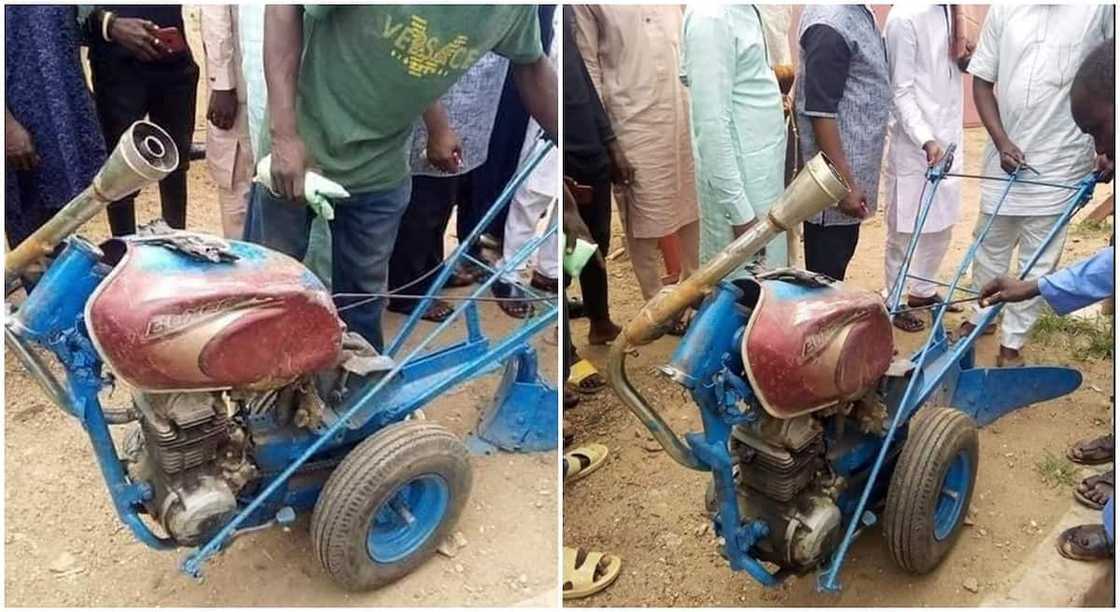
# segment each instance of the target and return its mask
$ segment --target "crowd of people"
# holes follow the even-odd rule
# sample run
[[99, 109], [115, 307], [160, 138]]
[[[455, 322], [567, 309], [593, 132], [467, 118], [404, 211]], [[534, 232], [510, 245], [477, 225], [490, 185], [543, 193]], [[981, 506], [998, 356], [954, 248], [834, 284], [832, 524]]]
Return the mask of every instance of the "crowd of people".
[[[867, 4], [790, 6], [697, 3], [686, 6], [583, 5], [564, 8], [564, 176], [573, 198], [588, 194], [579, 209], [603, 256], [609, 252], [611, 194], [621, 218], [626, 248], [642, 296], [647, 300], [668, 282], [688, 276], [762, 219], [804, 161], [822, 151], [851, 189], [846, 198], [803, 223], [803, 244], [795, 234], [773, 239], [751, 263], [771, 269], [797, 265], [800, 254], [806, 270], [844, 281], [859, 250], [861, 225], [881, 210], [887, 225], [882, 295], [897, 293], [906, 302], [891, 319], [900, 332], [917, 333], [929, 326], [916, 312], [947, 300], [937, 279], [965, 205], [980, 208], [974, 236], [992, 221], [970, 271], [974, 291], [991, 286], [1033, 257], [1070, 197], [1067, 188], [1096, 170], [1105, 182], [1112, 178], [1112, 58], [1115, 8], [1109, 5], [992, 5], [981, 22], [971, 7], [903, 3], [892, 6], [883, 22]], [[1024, 279], [1034, 289], [1008, 300], [1000, 325], [997, 366], [1023, 366], [1022, 349], [1047, 300], [1061, 314], [1111, 293], [1111, 247], [1092, 263], [1056, 274], [1066, 239], [1064, 228]], [[971, 74], [975, 107], [988, 137], [982, 156], [983, 175], [993, 177], [1029, 172], [1048, 184], [1019, 185], [1004, 198], [1003, 182], [984, 181], [979, 202], [962, 202], [961, 177], [945, 178], [931, 200], [924, 199], [928, 169], [940, 163], [953, 144], [952, 174], [964, 171], [964, 76]], [[601, 259], [586, 266], [579, 276], [582, 301], [569, 300], [569, 313], [590, 318], [588, 344], [608, 343], [620, 331], [611, 319]], [[606, 380], [568, 338], [564, 367], [568, 382], [565, 408], [606, 387]], [[1089, 529], [1063, 535], [1062, 554], [1079, 559], [1111, 554], [1111, 533]], [[591, 444], [568, 453], [564, 473], [578, 478], [601, 465], [607, 449]], [[1079, 484], [1077, 498], [1100, 509], [1111, 496], [1113, 477], [1110, 471]], [[1112, 460], [1112, 436], [1079, 442], [1069, 457], [1084, 464]], [[618, 557], [599, 554], [597, 571], [564, 566], [575, 575], [591, 572], [600, 591], [618, 574]], [[1070, 279], [1089, 268], [1095, 284], [1076, 300], [1055, 299], [1046, 287], [1078, 285]], [[955, 335], [970, 334], [991, 304], [978, 302]], [[907, 276], [900, 274], [913, 233], [919, 233]], [[689, 322], [686, 312], [667, 333], [682, 336]], [[923, 225], [916, 222], [924, 202], [930, 209]], [[1106, 50], [1109, 72], [1100, 68]]]
[[[444, 241], [453, 209], [460, 239], [470, 235], [527, 154], [542, 138], [556, 142], [558, 106], [553, 37], [555, 6], [526, 5], [435, 6], [391, 5], [315, 6], [209, 5], [198, 8], [203, 49], [190, 49], [182, 5], [43, 6], [6, 6], [6, 225], [9, 247], [16, 246], [87, 185], [123, 132], [144, 117], [166, 130], [180, 152], [180, 167], [158, 183], [161, 217], [172, 228], [187, 229], [189, 163], [195, 156], [195, 109], [201, 71], [207, 90], [205, 161], [217, 189], [222, 235], [258, 243], [305, 261], [337, 293], [361, 297], [407, 287], [406, 295], [424, 294], [444, 256]], [[509, 255], [533, 237], [556, 196], [559, 158], [553, 153], [518, 192], [508, 212], [495, 217], [470, 252], [478, 260], [484, 243]], [[380, 351], [383, 347], [381, 316], [386, 300], [359, 299], [339, 312], [347, 324]], [[519, 299], [517, 270], [493, 285], [503, 311], [516, 318], [531, 316], [532, 303]], [[114, 237], [136, 233], [135, 194], [108, 206], [109, 227]], [[531, 283], [543, 291], [558, 291], [555, 240], [542, 249]], [[303, 183], [310, 170], [335, 185], [331, 206], [320, 208], [313, 185]], [[454, 271], [449, 287], [472, 284], [488, 277], [483, 265], [467, 264]], [[451, 315], [449, 304], [436, 300], [421, 316], [439, 322]], [[417, 300], [400, 298], [387, 303], [392, 311], [410, 313]], [[79, 51], [88, 48], [88, 86]]]

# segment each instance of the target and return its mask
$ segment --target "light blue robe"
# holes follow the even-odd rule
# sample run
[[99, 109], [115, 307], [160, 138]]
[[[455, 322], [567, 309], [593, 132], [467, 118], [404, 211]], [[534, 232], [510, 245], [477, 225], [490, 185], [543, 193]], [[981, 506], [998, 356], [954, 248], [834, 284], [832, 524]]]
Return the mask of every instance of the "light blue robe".
[[[707, 262], [734, 240], [733, 225], [744, 225], [753, 220], [763, 221], [768, 211], [783, 192], [787, 134], [779, 86], [770, 65], [760, 17], [753, 5], [704, 5], [689, 5], [685, 15], [682, 51], [682, 78], [690, 91], [691, 131], [701, 218], [700, 263]], [[765, 265], [771, 269], [788, 265], [786, 235], [781, 235], [768, 244], [765, 250]], [[744, 273], [739, 271], [729, 278], [741, 277]]]

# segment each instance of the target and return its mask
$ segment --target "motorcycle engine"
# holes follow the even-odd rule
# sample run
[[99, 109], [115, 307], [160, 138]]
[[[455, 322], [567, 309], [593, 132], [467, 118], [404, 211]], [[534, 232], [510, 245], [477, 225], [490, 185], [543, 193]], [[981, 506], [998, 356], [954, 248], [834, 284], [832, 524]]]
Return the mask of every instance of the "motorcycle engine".
[[838, 480], [831, 475], [826, 459], [826, 446], [821, 421], [811, 414], [791, 419], [777, 419], [764, 415], [757, 422], [733, 427], [730, 446], [736, 480], [741, 518], [762, 520], [770, 526], [770, 536], [754, 545], [759, 558], [800, 573], [812, 569], [825, 559], [839, 541], [841, 534], [841, 513], [835, 502]]
[[153, 489], [153, 497], [146, 505], [148, 511], [175, 541], [186, 546], [196, 545], [230, 519], [237, 508], [236, 493], [258, 473], [247, 457], [247, 433], [231, 418], [237, 411], [228, 395], [218, 392], [191, 392], [187, 393], [134, 394], [133, 398], [140, 424], [127, 441], [125, 454], [132, 480], [149, 482]]

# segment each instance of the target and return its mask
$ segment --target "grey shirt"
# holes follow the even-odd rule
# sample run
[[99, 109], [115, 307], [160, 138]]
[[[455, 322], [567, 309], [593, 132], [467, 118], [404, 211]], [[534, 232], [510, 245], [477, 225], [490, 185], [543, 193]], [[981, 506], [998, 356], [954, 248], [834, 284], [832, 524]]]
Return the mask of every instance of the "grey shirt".
[[[829, 117], [837, 120], [844, 151], [856, 182], [866, 195], [869, 212], [874, 213], [877, 208], [879, 179], [891, 101], [886, 51], [882, 36], [869, 9], [863, 5], [806, 5], [801, 14], [798, 34], [801, 50], [796, 77], [797, 83], [795, 105], [800, 136], [800, 144], [806, 160], [819, 153], [812, 129], [811, 117]], [[860, 223], [860, 219], [849, 216], [834, 208], [829, 208], [808, 220], [819, 225], [851, 225]]]

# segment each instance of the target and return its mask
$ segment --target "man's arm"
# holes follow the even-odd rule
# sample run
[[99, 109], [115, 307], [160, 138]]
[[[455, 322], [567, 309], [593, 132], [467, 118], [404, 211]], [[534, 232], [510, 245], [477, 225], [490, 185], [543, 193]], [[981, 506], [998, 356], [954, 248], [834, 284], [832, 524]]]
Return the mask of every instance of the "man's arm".
[[579, 51], [591, 80], [601, 99], [605, 96], [602, 80], [602, 70], [599, 59], [600, 38], [599, 33], [599, 21], [602, 17], [601, 12], [601, 7], [596, 5], [570, 5], [572, 19], [573, 39]]
[[996, 304], [1020, 302], [1042, 295], [1049, 305], [1060, 315], [1069, 313], [1111, 296], [1114, 292], [1114, 248], [1110, 246], [1083, 260], [1036, 280], [1022, 280], [1003, 277], [995, 279], [984, 286], [980, 295], [980, 305], [985, 307]]
[[804, 65], [804, 82], [800, 85], [805, 91], [805, 109], [801, 112], [810, 118], [815, 141], [818, 147], [831, 161], [850, 187], [849, 194], [838, 203], [838, 208], [847, 215], [863, 219], [868, 213], [865, 194], [855, 178], [845, 154], [837, 120], [838, 107], [846, 85], [851, 58], [851, 52], [845, 40], [831, 27], [818, 24], [807, 29], [800, 40]]
[[973, 75], [973, 96], [976, 108], [983, 124], [1000, 156], [1001, 167], [1010, 174], [1021, 164], [1026, 160], [1022, 151], [1012, 142], [1003, 125], [994, 91], [994, 83]]
[[529, 113], [537, 122], [553, 142], [558, 142], [557, 111], [558, 104], [557, 91], [557, 73], [548, 58], [543, 55], [531, 63], [515, 63], [510, 67], [522, 101]]
[[273, 188], [283, 199], [300, 200], [304, 194], [304, 175], [307, 165], [305, 148], [297, 129], [296, 99], [303, 39], [302, 7], [289, 5], [269, 5], [265, 10], [263, 56], [268, 99], [271, 144], [271, 167]]
[[918, 102], [918, 96], [913, 76], [917, 70], [917, 54], [918, 48], [917, 37], [913, 22], [906, 19], [889, 19], [884, 33], [890, 73], [890, 78], [895, 114], [906, 135], [925, 150], [928, 164], [933, 165], [942, 157], [942, 148], [934, 137], [932, 128], [927, 121]]
[[207, 117], [212, 124], [222, 130], [228, 130], [232, 128], [236, 120], [238, 106], [236, 86], [239, 67], [234, 64], [234, 33], [232, 12], [236, 8], [230, 5], [203, 5], [200, 10], [201, 18], [201, 32], [206, 63], [206, 72], [209, 83], [210, 94]]
[[1000, 63], [999, 46], [1007, 16], [1004, 5], [993, 5], [986, 16], [978, 45], [969, 62], [968, 70], [973, 76], [973, 99], [982, 122], [1000, 156], [1001, 166], [1006, 172], [1011, 173], [1025, 160], [1024, 154], [1010, 139], [1003, 126], [998, 104], [994, 91], [994, 85], [997, 81]]
[[426, 155], [431, 164], [446, 173], [454, 173], [459, 171], [462, 165], [462, 150], [461, 143], [457, 135], [450, 125], [448, 114], [442, 103], [438, 99], [428, 107], [423, 114], [423, 119], [427, 132], [428, 140], [426, 146]]
[[710, 14], [704, 9], [696, 9], [688, 16], [683, 35], [682, 68], [687, 78], [692, 104], [694, 144], [698, 160], [697, 166], [703, 168], [703, 174], [697, 180], [711, 187], [720, 209], [736, 236], [741, 235], [756, 221], [757, 215], [746, 193], [745, 180], [741, 173], [735, 154], [731, 101], [731, 91], [735, 68], [732, 50], [736, 44], [734, 36], [722, 14]]

